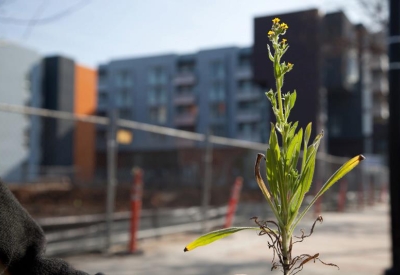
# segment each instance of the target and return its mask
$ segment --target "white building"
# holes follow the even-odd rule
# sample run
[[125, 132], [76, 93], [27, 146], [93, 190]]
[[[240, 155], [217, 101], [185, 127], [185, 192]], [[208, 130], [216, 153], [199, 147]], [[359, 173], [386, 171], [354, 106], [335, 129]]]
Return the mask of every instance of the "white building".
[[[40, 120], [36, 117], [31, 117], [19, 114], [0, 112], [0, 177], [7, 182], [20, 182], [31, 179], [38, 171], [37, 170], [40, 154]], [[40, 106], [41, 66], [40, 68], [41, 57], [37, 52], [30, 50], [9, 42], [0, 41], [0, 102], [10, 104], [21, 105]]]

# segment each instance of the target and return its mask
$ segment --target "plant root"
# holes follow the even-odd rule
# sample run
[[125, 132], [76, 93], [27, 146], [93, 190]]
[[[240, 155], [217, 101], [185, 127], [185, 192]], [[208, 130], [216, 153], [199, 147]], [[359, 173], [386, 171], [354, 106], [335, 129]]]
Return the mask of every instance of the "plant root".
[[[333, 266], [339, 268], [336, 264], [330, 263], [326, 263], [319, 258], [319, 252], [313, 255], [307, 254], [302, 254], [293, 258], [292, 257], [292, 249], [294, 244], [299, 243], [304, 241], [304, 239], [310, 237], [313, 233], [317, 222], [323, 223], [323, 216], [319, 216], [314, 222], [310, 230], [310, 234], [306, 235], [303, 229], [300, 230], [302, 234], [301, 236], [293, 236], [300, 240], [293, 242], [293, 238], [290, 239], [289, 251], [288, 252], [286, 258], [284, 258], [282, 240], [282, 233], [279, 226], [275, 221], [267, 220], [266, 221], [258, 220], [258, 217], [251, 218], [257, 225], [260, 229], [259, 236], [267, 235], [269, 238], [268, 244], [268, 248], [273, 250], [273, 257], [271, 263], [272, 264], [271, 271], [280, 268], [283, 273], [286, 274], [294, 275], [303, 270], [305, 264], [311, 261], [315, 262], [317, 260], [323, 264], [329, 266]], [[278, 228], [274, 231], [270, 226]]]

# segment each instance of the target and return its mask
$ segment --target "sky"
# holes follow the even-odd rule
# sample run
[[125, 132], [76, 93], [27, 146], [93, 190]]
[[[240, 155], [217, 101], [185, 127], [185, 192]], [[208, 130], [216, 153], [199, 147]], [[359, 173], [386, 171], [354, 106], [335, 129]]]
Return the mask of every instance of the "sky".
[[205, 49], [229, 46], [251, 46], [253, 39], [253, 18], [261, 16], [314, 8], [319, 8], [323, 13], [343, 8], [353, 22], [359, 22], [362, 18], [355, 8], [355, 0], [278, 0], [176, 0], [30, 0], [0, 0], [0, 40], [13, 42], [36, 51], [45, 56], [59, 54], [72, 58], [77, 62], [93, 68], [114, 59], [174, 53], [183, 54]]

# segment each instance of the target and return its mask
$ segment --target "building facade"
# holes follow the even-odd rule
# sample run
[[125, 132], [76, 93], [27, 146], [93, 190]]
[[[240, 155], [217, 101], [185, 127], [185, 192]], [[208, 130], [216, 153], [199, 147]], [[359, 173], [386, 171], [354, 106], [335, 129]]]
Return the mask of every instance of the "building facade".
[[[40, 163], [44, 176], [58, 174], [71, 176], [75, 181], [89, 181], [93, 179], [95, 167], [95, 140], [96, 128], [94, 124], [67, 120], [45, 118], [42, 121], [42, 129], [40, 137], [41, 143], [41, 161]], [[77, 64], [71, 59], [59, 56], [44, 58], [42, 64], [43, 75], [42, 80], [42, 102], [40, 107], [45, 109], [61, 111], [72, 113], [79, 115], [94, 115], [97, 104], [97, 72], [89, 68]]]
[[[98, 114], [107, 116], [111, 110], [117, 109], [120, 118], [127, 119], [184, 130], [201, 133], [205, 133], [209, 131], [214, 135], [260, 142], [265, 142], [268, 125], [265, 118], [266, 112], [266, 98], [262, 90], [252, 82], [251, 48], [228, 47], [219, 49], [204, 50], [194, 54], [180, 55], [169, 55], [112, 61], [99, 67], [98, 95], [99, 99], [97, 108]], [[128, 145], [121, 145], [120, 150], [158, 150], [197, 146], [196, 142], [142, 132], [134, 130], [132, 143]], [[105, 149], [106, 128], [99, 127], [99, 149]]]
[[[40, 157], [39, 139], [29, 139], [30, 133], [40, 131], [40, 123], [38, 119], [33, 117], [17, 114], [0, 112], [0, 152], [1, 156], [0, 161], [0, 177], [7, 182], [20, 182], [31, 179], [34, 175], [38, 173], [37, 166]], [[24, 106], [40, 103], [41, 56], [34, 51], [8, 42], [3, 41], [0, 47], [0, 62], [1, 66], [0, 73], [0, 102], [10, 104]]]
[[[95, 125], [88, 123], [75, 122], [67, 120], [44, 118], [39, 116], [0, 112], [0, 122], [2, 126], [0, 130], [0, 177], [7, 182], [20, 183], [47, 180], [58, 180], [66, 176], [73, 180], [86, 182], [93, 180], [95, 168]], [[73, 60], [59, 56], [43, 58], [34, 51], [9, 43], [3, 43], [0, 47], [0, 61], [2, 69], [0, 73], [0, 102], [14, 105], [69, 112], [76, 114], [91, 115], [95, 113], [97, 102], [97, 71], [76, 64]]]
[[342, 11], [323, 15], [317, 9], [303, 11], [264, 17], [256, 18], [254, 24], [254, 65], [253, 69], [256, 82], [267, 88], [273, 88], [272, 70], [265, 45], [269, 42], [266, 33], [272, 24], [272, 19], [277, 16], [289, 25], [289, 31], [286, 36], [291, 47], [285, 56], [285, 60], [294, 64], [295, 68], [285, 79], [285, 87], [290, 91], [296, 88], [299, 96], [296, 105], [291, 115], [300, 121], [299, 125], [303, 127], [309, 122], [313, 122], [313, 133], [323, 130], [325, 135], [324, 144], [321, 149], [333, 155], [344, 156], [351, 156], [362, 153], [367, 154], [375, 153], [373, 136], [374, 124], [373, 111], [374, 107], [372, 71], [371, 35], [362, 25], [353, 25]]

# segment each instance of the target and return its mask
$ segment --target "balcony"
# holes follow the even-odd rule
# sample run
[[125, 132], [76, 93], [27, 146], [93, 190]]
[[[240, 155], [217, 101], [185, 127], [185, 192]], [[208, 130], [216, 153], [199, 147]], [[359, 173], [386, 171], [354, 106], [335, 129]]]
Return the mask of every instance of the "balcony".
[[195, 94], [191, 93], [186, 93], [188, 94], [175, 94], [175, 96], [173, 102], [176, 105], [192, 105], [196, 103], [196, 98]]
[[236, 118], [237, 122], [245, 123], [249, 122], [253, 122], [260, 121], [261, 117], [259, 110], [252, 110], [240, 111], [240, 109], [237, 113]]
[[383, 71], [388, 71], [389, 65], [388, 59], [387, 55], [374, 55], [373, 57], [372, 55], [370, 62], [370, 66], [372, 70]]
[[384, 120], [388, 119], [389, 115], [389, 111], [388, 104], [385, 102], [381, 102], [379, 103], [375, 103], [373, 107], [373, 114], [374, 120]]
[[181, 114], [177, 114], [174, 119], [174, 123], [176, 127], [190, 126], [195, 125], [197, 116], [196, 114], [188, 113], [185, 113]]
[[236, 95], [237, 101], [250, 101], [260, 99], [260, 93], [256, 92], [257, 91], [248, 90], [244, 90], [242, 91], [238, 91], [238, 93]]
[[236, 78], [240, 80], [249, 79], [253, 78], [252, 77], [252, 71], [250, 67], [239, 67], [237, 71], [236, 72]]
[[373, 80], [372, 83], [372, 87], [373, 93], [378, 94], [385, 95], [383, 96], [388, 95], [389, 91], [388, 83], [388, 79], [383, 76], [383, 75]]
[[180, 73], [176, 75], [173, 81], [174, 85], [177, 86], [185, 86], [194, 85], [196, 81], [196, 78], [194, 74], [192, 73]]

